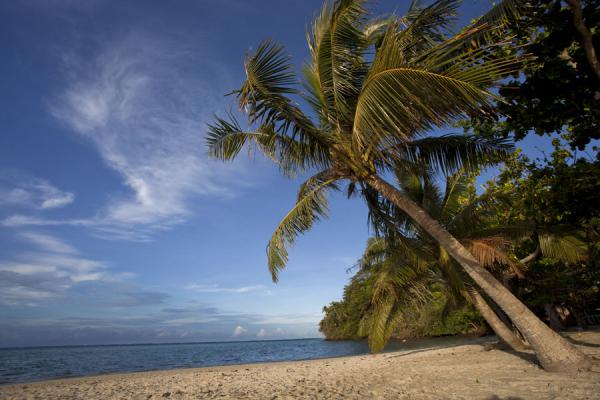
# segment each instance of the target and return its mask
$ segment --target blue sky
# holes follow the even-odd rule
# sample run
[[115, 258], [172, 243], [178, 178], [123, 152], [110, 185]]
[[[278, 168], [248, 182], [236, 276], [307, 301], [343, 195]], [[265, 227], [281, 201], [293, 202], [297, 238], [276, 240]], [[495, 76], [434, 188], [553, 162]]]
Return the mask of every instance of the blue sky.
[[[245, 52], [267, 37], [284, 43], [298, 66], [307, 58], [304, 29], [322, 2], [282, 0], [276, 1], [136, 1], [18, 0], [0, 3], [0, 148], [0, 321], [0, 346], [154, 342], [315, 337], [323, 306], [340, 297], [348, 276], [346, 271], [360, 255], [369, 233], [363, 204], [340, 195], [331, 200], [331, 218], [300, 239], [290, 254], [290, 262], [278, 285], [272, 284], [266, 266], [265, 244], [279, 220], [293, 204], [297, 182], [280, 177], [276, 169], [260, 158], [224, 164], [207, 159], [203, 136], [212, 114], [230, 108], [224, 94], [239, 86], [243, 78], [242, 60]], [[379, 1], [373, 8], [387, 11], [404, 10], [408, 2]], [[481, 1], [463, 6], [464, 18], [476, 16], [488, 3]], [[528, 153], [548, 144], [535, 137], [524, 144]]]

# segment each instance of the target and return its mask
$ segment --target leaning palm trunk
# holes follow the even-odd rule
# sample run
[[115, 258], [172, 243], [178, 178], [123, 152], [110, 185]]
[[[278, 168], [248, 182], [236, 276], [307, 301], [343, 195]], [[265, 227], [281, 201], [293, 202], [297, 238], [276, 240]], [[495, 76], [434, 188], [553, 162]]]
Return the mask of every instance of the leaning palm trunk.
[[425, 211], [400, 191], [375, 174], [366, 179], [366, 183], [376, 190], [402, 210], [419, 225], [449, 253], [481, 289], [504, 311], [530, 344], [534, 350], [542, 367], [548, 371], [560, 371], [590, 368], [591, 362], [588, 358], [565, 339], [551, 329], [488, 272], [479, 263], [466, 248]]
[[[280, 46], [264, 41], [244, 64], [247, 79], [239, 90], [234, 91], [239, 105], [247, 114], [250, 131], [244, 130], [232, 115], [227, 119], [218, 118], [209, 128], [207, 139], [211, 155], [222, 160], [233, 160], [246, 144], [250, 144], [276, 162], [286, 175], [316, 169], [320, 171], [301, 186], [296, 205], [277, 227], [268, 246], [269, 267], [275, 281], [279, 271], [285, 267], [288, 257], [286, 246], [293, 244], [296, 236], [309, 230], [315, 222], [327, 214], [326, 192], [337, 188], [337, 180], [351, 180], [348, 193], [352, 193], [356, 183], [369, 185], [403, 210], [455, 259], [488, 296], [500, 306], [536, 351], [542, 365], [549, 370], [573, 369], [590, 365], [584, 355], [550, 329], [487, 272], [461, 244], [416, 204], [376, 175], [381, 170], [429, 167], [436, 169], [454, 170], [466, 164], [471, 170], [497, 162], [510, 148], [504, 141], [453, 135], [441, 138], [417, 138], [433, 127], [444, 126], [466, 116], [493, 111], [491, 87], [502, 78], [516, 72], [529, 57], [512, 51], [501, 57], [492, 56], [494, 48], [506, 48], [503, 15], [513, 1], [505, 0], [459, 33], [446, 36], [459, 5], [459, 0], [438, 0], [421, 10], [414, 1], [406, 18], [385, 18], [389, 22], [367, 21], [368, 13], [362, 0], [326, 1], [308, 36], [311, 61], [304, 70], [307, 93], [297, 90], [293, 65]], [[293, 96], [300, 96], [307, 100], [318, 120], [317, 124], [302, 111]], [[332, 168], [340, 176], [329, 179], [328, 172]]]
[[470, 296], [475, 307], [480, 313], [495, 333], [500, 339], [503, 342], [515, 351], [523, 351], [527, 349], [527, 347], [515, 334], [496, 314], [477, 290], [474, 289], [470, 291]]

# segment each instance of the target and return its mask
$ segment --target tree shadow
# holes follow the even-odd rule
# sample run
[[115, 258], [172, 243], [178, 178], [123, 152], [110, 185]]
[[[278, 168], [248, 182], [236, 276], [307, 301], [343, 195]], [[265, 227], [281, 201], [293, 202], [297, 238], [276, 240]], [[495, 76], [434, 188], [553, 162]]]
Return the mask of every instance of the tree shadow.
[[500, 349], [500, 350], [520, 358], [525, 361], [529, 363], [536, 364], [534, 365], [539, 366], [537, 359], [534, 353], [524, 352], [514, 350], [510, 349]]
[[497, 342], [495, 343], [491, 343], [483, 346], [486, 351], [497, 350], [502, 351], [520, 358], [525, 361], [534, 365], [539, 366], [536, 355], [531, 351], [518, 351], [511, 348], [507, 345], [501, 342]]
[[575, 339], [571, 337], [566, 337], [567, 339], [568, 340], [574, 344], [583, 346], [590, 347], [600, 348], [600, 344], [595, 343], [591, 343]]
[[[491, 346], [487, 347], [483, 346], [487, 351], [493, 350], [497, 350], [502, 351], [520, 358], [525, 361], [534, 365], [539, 366], [536, 356], [532, 353], [516, 351], [509, 348], [498, 346]], [[462, 345], [458, 345], [454, 346], [444, 346], [428, 348], [419, 349], [399, 354], [388, 355], [386, 358], [395, 358], [402, 357], [423, 352], [447, 349], [454, 347], [458, 347]]]
[[[410, 351], [400, 354], [390, 355], [385, 358], [395, 358], [402, 357], [418, 353], [429, 351], [445, 349], [450, 348], [450, 347], [438, 347], [436, 348], [427, 348], [416, 350]], [[451, 346], [451, 347], [455, 347], [456, 346]]]

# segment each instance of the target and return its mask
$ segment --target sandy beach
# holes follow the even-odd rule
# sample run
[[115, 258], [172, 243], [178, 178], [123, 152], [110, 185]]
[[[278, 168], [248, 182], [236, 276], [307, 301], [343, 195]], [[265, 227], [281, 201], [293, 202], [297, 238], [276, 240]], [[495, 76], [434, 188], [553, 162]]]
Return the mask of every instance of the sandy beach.
[[0, 387], [0, 399], [244, 399], [424, 399], [483, 399], [487, 400], [546, 399], [600, 399], [600, 332], [588, 331], [568, 334], [585, 352], [596, 359], [596, 364], [592, 371], [573, 374], [546, 373], [527, 359], [527, 354], [516, 355], [492, 348], [486, 344], [470, 344], [440, 349], [432, 349], [317, 360], [215, 367], [109, 375], [48, 381], [4, 386]]

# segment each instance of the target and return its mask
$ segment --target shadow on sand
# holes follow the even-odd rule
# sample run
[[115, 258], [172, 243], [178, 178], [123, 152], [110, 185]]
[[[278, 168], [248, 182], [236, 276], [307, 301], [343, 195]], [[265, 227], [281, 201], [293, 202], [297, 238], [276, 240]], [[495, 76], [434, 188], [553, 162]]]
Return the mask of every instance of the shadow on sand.
[[[513, 350], [503, 346], [496, 343], [491, 343], [471, 343], [482, 345], [482, 347], [488, 351], [493, 350], [499, 350], [518, 357], [527, 362], [535, 365], [539, 365], [536, 358], [535, 354], [526, 352], [521, 352]], [[400, 354], [395, 354], [389, 355], [385, 358], [395, 358], [402, 357], [423, 352], [439, 350], [446, 349], [450, 349], [454, 347], [458, 347], [467, 344], [465, 343], [458, 344], [442, 346], [425, 348], [408, 351], [404, 352]]]
[[568, 340], [574, 344], [589, 347], [600, 348], [600, 344], [595, 343], [591, 343], [575, 339], [571, 337], [567, 337]]

